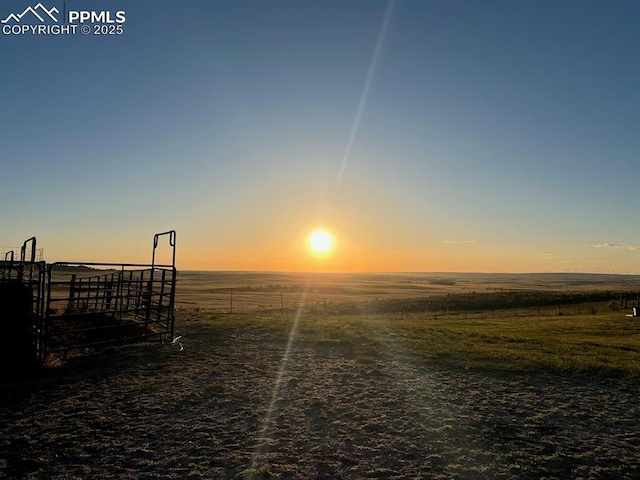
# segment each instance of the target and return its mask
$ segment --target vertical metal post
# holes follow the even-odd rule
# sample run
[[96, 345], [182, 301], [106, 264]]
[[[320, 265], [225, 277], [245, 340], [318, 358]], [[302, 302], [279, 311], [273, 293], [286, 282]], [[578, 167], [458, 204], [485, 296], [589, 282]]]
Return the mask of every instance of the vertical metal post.
[[111, 275], [111, 277], [109, 281], [108, 281], [106, 285], [104, 306], [106, 310], [111, 310], [111, 306], [113, 294], [113, 275]]
[[[68, 300], [67, 311], [69, 312], [73, 311], [74, 305], [73, 300], [74, 302], [76, 283], [76, 274], [72, 274], [70, 279], [69, 296]], [[50, 298], [50, 293], [49, 293], [48, 297]], [[48, 271], [51, 273], [51, 270]], [[49, 287], [49, 291], [50, 291], [50, 287]], [[50, 285], [51, 281], [49, 284]]]
[[152, 267], [150, 274], [150, 278], [147, 284], [147, 286], [144, 292], [142, 292], [143, 300], [143, 304], [145, 304], [145, 328], [147, 328], [151, 317], [152, 300], [153, 292], [154, 268]]
[[[130, 270], [128, 273], [127, 287], [126, 302], [126, 309], [129, 310], [131, 309], [131, 295], [132, 289], [133, 275], [133, 271]], [[124, 304], [124, 298], [123, 300], [123, 306]], [[123, 274], [124, 276], [124, 272], [123, 270]]]
[[162, 310], [164, 307], [165, 288], [166, 270], [163, 269], [161, 278], [160, 295], [158, 308], [157, 321], [160, 322], [161, 320], [161, 316]]
[[83, 285], [87, 282], [84, 282], [82, 278], [77, 278], [76, 281], [76, 290], [75, 305], [77, 310], [80, 311], [84, 300], [84, 292], [86, 291], [86, 287]]
[[96, 285], [94, 289], [95, 291], [95, 310], [98, 310], [99, 306], [99, 300], [101, 289], [101, 277], [97, 277], [96, 280]]
[[147, 311], [145, 313], [144, 323], [144, 327], [147, 328], [149, 321], [151, 318], [151, 301], [153, 298], [153, 275], [155, 272], [155, 268], [152, 264], [151, 268], [151, 272], [149, 275], [149, 282], [147, 286], [146, 292], [142, 293], [143, 297], [147, 296], [146, 297]]
[[141, 299], [143, 289], [144, 279], [144, 269], [140, 273], [139, 283], [137, 283], [134, 291], [135, 295], [135, 309], [136, 307], [135, 313], [136, 319], [140, 315], [141, 307], [144, 308]]

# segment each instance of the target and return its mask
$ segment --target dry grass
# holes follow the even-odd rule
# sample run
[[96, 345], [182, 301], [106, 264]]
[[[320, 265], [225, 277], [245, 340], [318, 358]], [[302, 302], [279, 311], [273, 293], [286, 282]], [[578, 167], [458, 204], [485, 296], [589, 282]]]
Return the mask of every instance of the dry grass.
[[[595, 313], [537, 314], [537, 309], [447, 313], [434, 318], [433, 314], [378, 314], [373, 310], [352, 315], [326, 315], [303, 310], [301, 315], [260, 310], [243, 314], [221, 314], [217, 306], [205, 303], [196, 308], [180, 310], [175, 328], [184, 346], [151, 344], [111, 348], [92, 358], [77, 357], [40, 377], [0, 384], [0, 478], [69, 479], [91, 478], [124, 479], [390, 478], [477, 479], [603, 478], [632, 479], [640, 477], [637, 393], [640, 387], [638, 320], [602, 307]], [[589, 305], [574, 305], [570, 312], [589, 312]]]
[[301, 304], [316, 305], [321, 310], [325, 303], [342, 302], [364, 303], [377, 300], [406, 299], [435, 295], [508, 292], [550, 292], [633, 291], [640, 292], [640, 276], [584, 274], [472, 274], [466, 273], [444, 274], [330, 274], [235, 272], [201, 272], [185, 271], [178, 274], [177, 305], [182, 308], [203, 308], [220, 312], [246, 312], [260, 310], [280, 310], [281, 304], [285, 309], [294, 310]]
[[568, 315], [552, 317], [508, 317], [480, 320], [468, 320], [450, 319], [403, 322], [396, 324], [395, 330], [408, 338], [412, 348], [419, 350], [426, 358], [441, 361], [446, 360], [453, 364], [470, 368], [497, 368], [521, 371], [543, 368], [559, 371], [610, 374], [640, 374], [640, 321], [635, 318], [627, 318], [619, 312], [593, 316], [579, 315]]
[[[324, 345], [350, 345], [364, 341], [375, 344], [376, 339], [397, 336], [405, 341], [403, 347], [419, 354], [426, 362], [451, 367], [528, 371], [542, 368], [550, 371], [640, 375], [640, 319], [626, 317], [624, 312], [607, 312], [594, 315], [570, 315], [538, 316], [529, 312], [516, 315], [514, 310], [499, 311], [492, 317], [488, 312], [465, 319], [461, 314], [442, 315], [435, 319], [429, 315], [408, 315], [403, 318], [386, 315], [349, 315], [331, 316], [303, 314], [296, 328], [298, 338]], [[292, 328], [294, 316], [271, 313], [222, 315], [205, 311], [193, 312], [202, 318], [202, 322], [213, 321], [219, 331], [232, 330], [243, 327], [255, 329], [276, 338], [285, 339]], [[574, 306], [586, 311], [590, 305]]]

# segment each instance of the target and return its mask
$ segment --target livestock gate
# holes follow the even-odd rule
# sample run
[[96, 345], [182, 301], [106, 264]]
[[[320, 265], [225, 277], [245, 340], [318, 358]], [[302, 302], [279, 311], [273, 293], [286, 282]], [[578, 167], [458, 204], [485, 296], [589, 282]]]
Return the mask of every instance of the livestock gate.
[[[71, 351], [89, 352], [97, 347], [158, 337], [162, 341], [173, 336], [175, 316], [175, 290], [177, 275], [175, 264], [176, 232], [172, 230], [154, 235], [151, 264], [76, 262], [57, 262], [49, 264], [35, 261], [35, 252], [29, 259], [24, 258], [28, 242], [32, 242], [32, 253], [35, 251], [35, 238], [29, 239], [22, 248], [20, 261], [15, 261], [8, 252], [0, 266], [0, 286], [16, 284], [29, 291], [31, 300], [23, 319], [17, 322], [12, 318], [8, 307], [3, 312], [4, 297], [0, 298], [1, 323], [28, 323], [29, 340], [31, 363], [42, 366], [49, 355], [56, 354], [66, 355]], [[162, 238], [167, 238], [172, 263], [156, 263], [159, 243]], [[10, 289], [6, 287], [7, 296], [11, 294]]]
[[7, 250], [0, 262], [0, 327], [5, 337], [4, 345], [0, 352], [0, 370], [4, 371], [8, 366], [16, 366], [15, 370], [27, 369], [35, 363], [42, 359], [42, 337], [44, 313], [44, 293], [45, 261], [36, 261], [36, 238], [32, 237], [24, 242], [20, 250], [18, 259], [14, 250]]

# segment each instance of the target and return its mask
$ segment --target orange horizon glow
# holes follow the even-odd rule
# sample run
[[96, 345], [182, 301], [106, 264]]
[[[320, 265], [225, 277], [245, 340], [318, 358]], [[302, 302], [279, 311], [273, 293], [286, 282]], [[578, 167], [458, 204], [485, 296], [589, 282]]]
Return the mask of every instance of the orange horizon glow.
[[[425, 272], [533, 273], [554, 272], [613, 273], [604, 258], [588, 262], [579, 258], [563, 261], [561, 253], [558, 260], [550, 260], [545, 256], [516, 247], [471, 245], [448, 247], [429, 246], [422, 249], [397, 249], [377, 248], [373, 245], [363, 245], [340, 238], [339, 249], [335, 245], [329, 255], [318, 255], [312, 253], [307, 243], [308, 235], [280, 249], [268, 249], [240, 252], [231, 248], [204, 256], [192, 256], [185, 247], [177, 249], [177, 269], [182, 270], [291, 272], [372, 273]], [[614, 273], [635, 273], [633, 269], [618, 268]], [[570, 259], [568, 251], [565, 257]]]
[[[276, 272], [379, 273], [417, 272], [504, 273], [566, 272], [635, 274], [638, 270], [630, 260], [637, 252], [622, 248], [597, 248], [589, 244], [551, 246], [534, 243], [516, 243], [481, 240], [469, 240], [451, 233], [450, 229], [443, 235], [411, 235], [401, 224], [382, 226], [367, 223], [366, 217], [357, 222], [351, 218], [340, 218], [344, 211], [333, 216], [332, 222], [318, 222], [332, 237], [331, 247], [325, 252], [314, 252], [309, 243], [311, 233], [320, 229], [306, 222], [303, 215], [297, 216], [293, 210], [291, 220], [283, 218], [278, 224], [248, 223], [218, 231], [206, 230], [178, 232], [176, 255], [176, 267], [180, 270]], [[124, 234], [109, 236], [93, 236], [82, 233], [75, 236], [38, 239], [38, 247], [43, 246], [45, 261], [70, 261], [148, 263], [151, 259], [150, 235], [138, 235], [135, 242], [120, 241]], [[160, 263], [170, 262], [171, 251], [163, 241], [158, 247], [156, 258]]]

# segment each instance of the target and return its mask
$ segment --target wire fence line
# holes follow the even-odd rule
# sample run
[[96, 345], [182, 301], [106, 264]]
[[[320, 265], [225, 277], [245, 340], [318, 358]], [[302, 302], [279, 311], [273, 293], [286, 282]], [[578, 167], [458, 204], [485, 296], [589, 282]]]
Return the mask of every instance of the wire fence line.
[[579, 293], [531, 292], [448, 294], [419, 297], [376, 297], [365, 293], [345, 295], [327, 295], [317, 291], [299, 292], [228, 288], [218, 288], [214, 291], [197, 293], [191, 292], [177, 293], [176, 304], [178, 310], [203, 309], [219, 313], [240, 313], [261, 312], [284, 315], [302, 310], [309, 313], [326, 316], [347, 315], [361, 315], [366, 317], [381, 314], [403, 317], [413, 315], [455, 318], [486, 318], [506, 315], [515, 316], [588, 315], [630, 310], [635, 306], [640, 312], [640, 295], [634, 293], [598, 292]]

